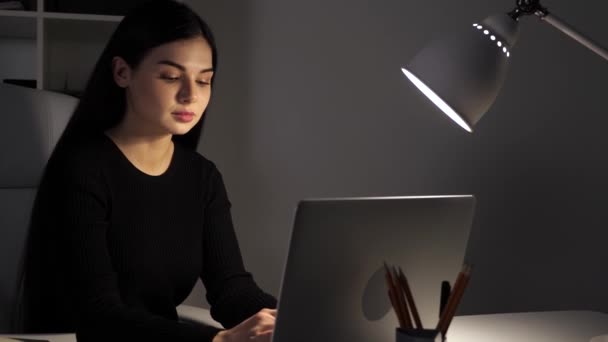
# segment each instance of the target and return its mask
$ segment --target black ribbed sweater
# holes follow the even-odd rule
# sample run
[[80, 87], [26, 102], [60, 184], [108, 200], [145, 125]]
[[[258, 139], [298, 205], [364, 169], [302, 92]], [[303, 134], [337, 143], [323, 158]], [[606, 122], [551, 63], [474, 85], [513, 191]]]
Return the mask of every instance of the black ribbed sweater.
[[232, 327], [265, 307], [276, 307], [276, 300], [258, 288], [249, 273], [245, 271], [231, 219], [230, 205], [221, 176], [214, 164], [195, 152], [176, 145], [168, 171], [159, 176], [150, 176], [137, 169], [107, 136], [100, 135], [74, 147], [58, 151], [50, 161], [40, 186], [32, 217], [25, 280], [26, 328], [30, 332], [55, 332], [76, 331], [79, 341], [111, 340], [182, 341], [211, 341], [219, 329], [180, 322], [175, 309], [188, 295], [199, 277], [203, 280], [212, 316], [226, 327]]

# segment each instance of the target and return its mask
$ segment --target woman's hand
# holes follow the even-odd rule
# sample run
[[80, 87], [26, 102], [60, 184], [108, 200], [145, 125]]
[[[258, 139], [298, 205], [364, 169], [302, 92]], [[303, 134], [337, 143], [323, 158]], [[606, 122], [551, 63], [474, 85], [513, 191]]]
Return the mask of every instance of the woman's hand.
[[274, 329], [277, 312], [277, 309], [263, 309], [231, 329], [221, 331], [214, 337], [213, 342], [270, 342], [272, 334]]

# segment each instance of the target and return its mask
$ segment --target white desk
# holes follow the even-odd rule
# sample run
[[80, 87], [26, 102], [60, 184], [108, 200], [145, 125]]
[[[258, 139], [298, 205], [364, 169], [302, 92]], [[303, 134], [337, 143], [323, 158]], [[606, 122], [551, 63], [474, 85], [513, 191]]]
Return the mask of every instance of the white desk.
[[453, 342], [589, 342], [594, 337], [608, 334], [608, 314], [589, 311], [553, 311], [547, 312], [517, 313], [467, 316], [458, 316], [454, 318], [447, 335], [447, 341]]
[[[455, 317], [448, 332], [448, 342], [590, 342], [593, 337], [608, 334], [608, 314], [588, 311], [556, 311], [550, 312], [516, 313], [484, 315], [461, 316]], [[62, 335], [19, 335], [25, 338], [34, 338], [46, 339], [52, 342], [75, 342], [75, 336], [70, 334]], [[608, 342], [608, 338], [604, 340], [595, 340], [592, 342]]]
[[75, 334], [46, 334], [48, 335], [40, 334], [28, 334], [26, 335], [0, 335], [0, 339], [2, 341], [1, 337], [11, 337], [29, 339], [34, 339], [47, 340], [53, 342], [76, 342]]

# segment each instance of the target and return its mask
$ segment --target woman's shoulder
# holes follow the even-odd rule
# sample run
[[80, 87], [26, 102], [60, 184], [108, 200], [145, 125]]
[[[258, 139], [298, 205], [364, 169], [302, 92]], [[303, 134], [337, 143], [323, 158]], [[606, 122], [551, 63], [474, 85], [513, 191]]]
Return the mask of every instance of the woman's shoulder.
[[107, 154], [107, 146], [103, 140], [103, 136], [93, 136], [75, 141], [67, 141], [57, 145], [49, 161], [49, 167], [58, 170], [63, 173], [68, 174], [77, 174], [82, 175], [96, 173], [101, 169]]
[[202, 173], [207, 174], [218, 172], [217, 169], [216, 164], [201, 153], [195, 150], [184, 147], [177, 142], [175, 142], [175, 149], [179, 152], [182, 157], [182, 161], [186, 164], [192, 167], [199, 169]]

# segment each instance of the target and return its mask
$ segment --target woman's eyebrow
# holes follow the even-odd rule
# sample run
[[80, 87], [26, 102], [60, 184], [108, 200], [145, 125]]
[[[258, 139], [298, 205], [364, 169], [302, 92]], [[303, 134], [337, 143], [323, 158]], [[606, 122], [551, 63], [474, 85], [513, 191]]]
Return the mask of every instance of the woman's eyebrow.
[[[183, 71], [186, 71], [186, 68], [183, 66], [175, 62], [168, 60], [162, 60], [157, 63], [158, 64], [162, 64], [172, 66], [177, 68]], [[199, 73], [213, 72], [213, 68], [205, 68], [207, 69], [202, 69]]]

